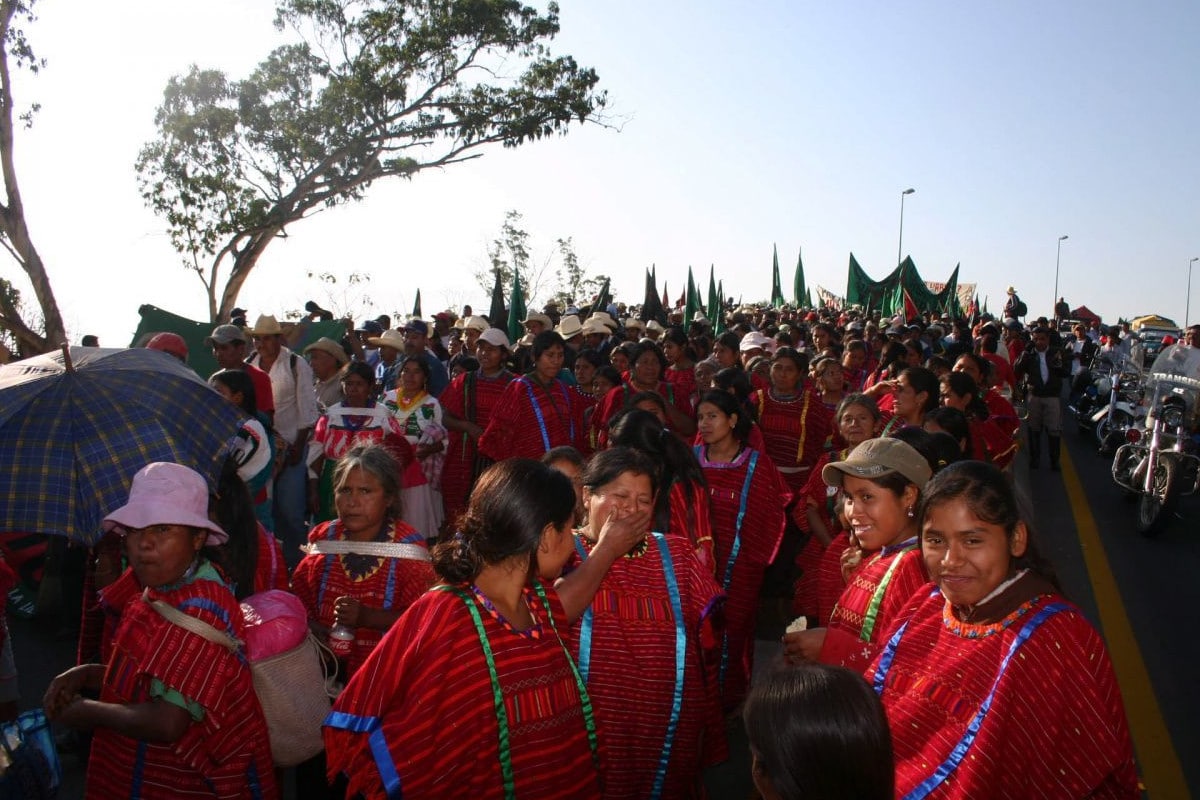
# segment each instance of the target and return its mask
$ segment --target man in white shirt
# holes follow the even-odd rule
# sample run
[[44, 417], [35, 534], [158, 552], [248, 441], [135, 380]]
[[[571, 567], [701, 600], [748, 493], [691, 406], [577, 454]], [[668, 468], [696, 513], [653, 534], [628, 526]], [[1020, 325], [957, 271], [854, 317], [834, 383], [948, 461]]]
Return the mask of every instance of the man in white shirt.
[[307, 494], [305, 458], [308, 440], [319, 416], [313, 373], [307, 360], [289, 350], [282, 342], [282, 329], [275, 317], [263, 314], [249, 332], [253, 339], [256, 352], [247, 360], [268, 374], [271, 382], [275, 405], [274, 430], [286, 441], [288, 450], [285, 465], [275, 479], [274, 503], [275, 531], [283, 543], [285, 555], [289, 564], [297, 563], [299, 556], [299, 547], [306, 542], [308, 529], [306, 522]]

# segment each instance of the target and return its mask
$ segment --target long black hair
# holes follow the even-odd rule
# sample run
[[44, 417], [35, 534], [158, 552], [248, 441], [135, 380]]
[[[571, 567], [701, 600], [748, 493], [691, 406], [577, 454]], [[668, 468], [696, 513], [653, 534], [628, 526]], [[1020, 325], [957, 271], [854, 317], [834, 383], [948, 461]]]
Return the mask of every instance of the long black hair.
[[939, 402], [939, 382], [937, 377], [931, 370], [918, 366], [904, 368], [900, 373], [900, 377], [905, 377], [913, 391], [918, 394], [922, 392], [926, 392], [926, 399], [920, 411], [922, 416], [937, 407]]
[[940, 382], [956, 395], [970, 397], [965, 414], [976, 420], [986, 420], [989, 415], [989, 408], [983, 399], [981, 389], [971, 376], [963, 372], [948, 372], [940, 377]]
[[741, 712], [754, 759], [755, 781], [761, 790], [765, 781], [782, 800], [817, 798], [824, 800], [891, 800], [894, 789], [893, 748], [887, 720], [881, 701], [861, 675], [846, 668], [813, 663], [774, 672], [752, 688]]
[[220, 526], [228, 535], [228, 540], [223, 544], [212, 548], [212, 556], [233, 585], [234, 594], [239, 601], [255, 592], [254, 580], [257, 568], [258, 542], [258, 526], [253, 499], [244, 482], [238, 474], [238, 466], [235, 456], [229, 455], [223, 462], [215, 493], [210, 496], [210, 509]]
[[210, 376], [209, 381], [210, 385], [222, 384], [233, 393], [241, 393], [242, 397], [241, 409], [252, 418], [257, 417], [257, 400], [253, 382], [249, 374], [242, 370], [236, 370], [223, 369]]
[[526, 555], [530, 556], [530, 575], [535, 571], [535, 555], [547, 524], [559, 528], [574, 518], [576, 495], [570, 479], [563, 473], [537, 461], [512, 457], [492, 465], [481, 475], [472, 491], [468, 508], [458, 520], [457, 530], [450, 539], [435, 546], [432, 552], [433, 567], [440, 578], [448, 583], [459, 584], [474, 581], [484, 566], [499, 564], [514, 556]]

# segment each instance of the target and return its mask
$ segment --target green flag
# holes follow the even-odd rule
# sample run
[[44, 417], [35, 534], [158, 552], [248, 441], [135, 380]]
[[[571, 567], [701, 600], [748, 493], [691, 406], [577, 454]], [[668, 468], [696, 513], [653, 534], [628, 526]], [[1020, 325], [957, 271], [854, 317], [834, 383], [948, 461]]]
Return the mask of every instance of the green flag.
[[797, 308], [802, 307], [806, 304], [808, 297], [804, 275], [802, 259], [802, 253], [798, 253], [798, 257], [794, 279], [793, 291], [794, 299]]
[[699, 299], [691, 268], [689, 265], [688, 275], [688, 279], [685, 298], [685, 310], [684, 314], [685, 324], [691, 320], [699, 309]]
[[807, 288], [806, 291], [805, 303], [807, 308], [813, 308], [815, 307], [812, 299], [811, 288]]
[[782, 292], [781, 285], [777, 247], [773, 245], [773, 263], [772, 286], [770, 302], [773, 307], [778, 308], [782, 306], [785, 302]]
[[714, 274], [714, 266], [710, 264], [710, 279], [708, 291], [708, 301], [706, 310], [709, 321], [715, 330], [718, 323], [718, 319], [722, 316], [722, 310]]
[[419, 287], [416, 292], [416, 297], [412, 314], [413, 318], [420, 319], [423, 317], [421, 305], [421, 293]]
[[502, 328], [506, 327], [507, 320], [506, 309], [502, 287], [500, 269], [494, 270], [495, 278], [492, 292], [490, 308], [487, 318], [492, 327]]
[[719, 281], [717, 290], [718, 294], [718, 303], [720, 311], [717, 316], [717, 320], [714, 324], [714, 333], [718, 335], [726, 330], [725, 321], [725, 296], [723, 290], [723, 281]]
[[523, 326], [522, 322], [526, 316], [526, 306], [518, 272], [514, 269], [513, 276], [513, 285], [510, 298], [508, 319], [507, 323], [508, 335], [510, 342], [517, 342], [523, 333]]

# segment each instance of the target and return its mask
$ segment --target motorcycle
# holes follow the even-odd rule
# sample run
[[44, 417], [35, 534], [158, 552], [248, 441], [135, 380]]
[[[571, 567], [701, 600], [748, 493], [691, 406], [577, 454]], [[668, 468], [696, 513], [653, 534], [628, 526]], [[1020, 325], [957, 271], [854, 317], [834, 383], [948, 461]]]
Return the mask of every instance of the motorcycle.
[[1097, 380], [1098, 398], [1102, 397], [1086, 417], [1102, 455], [1111, 455], [1116, 447], [1124, 440], [1126, 431], [1142, 422], [1148, 410], [1140, 403], [1143, 398], [1142, 375], [1131, 359], [1125, 359], [1112, 366], [1112, 371]]
[[1188, 348], [1179, 359], [1166, 350], [1159, 356], [1147, 377], [1148, 402], [1142, 423], [1126, 430], [1126, 443], [1116, 449], [1111, 469], [1114, 482], [1137, 497], [1137, 529], [1144, 537], [1159, 534], [1173, 516], [1180, 496], [1195, 493], [1200, 487], [1200, 448], [1193, 434], [1200, 397], [1200, 378], [1191, 376], [1200, 375], [1200, 350]]

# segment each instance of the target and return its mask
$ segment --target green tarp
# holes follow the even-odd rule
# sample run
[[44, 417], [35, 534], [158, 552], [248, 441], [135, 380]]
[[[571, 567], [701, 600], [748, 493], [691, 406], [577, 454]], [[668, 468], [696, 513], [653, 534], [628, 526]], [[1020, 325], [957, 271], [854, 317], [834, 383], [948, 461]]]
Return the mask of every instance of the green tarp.
[[906, 257], [900, 265], [880, 281], [872, 281], [851, 253], [850, 258], [845, 300], [848, 305], [856, 305], [879, 311], [885, 316], [903, 312], [904, 305], [903, 298], [905, 290], [920, 312], [948, 313], [955, 317], [963, 313], [957, 297], [959, 265], [957, 265], [942, 291], [937, 293], [930, 291], [910, 258]]
[[[172, 332], [181, 336], [188, 345], [188, 365], [205, 379], [219, 368], [210, 348], [204, 342], [216, 326], [210, 322], [197, 322], [147, 304], [139, 307], [140, 321], [129, 347], [142, 347], [155, 333]], [[286, 345], [300, 354], [304, 347], [323, 336], [339, 341], [345, 336], [345, 327], [341, 321], [309, 322], [305, 321], [293, 325], [285, 334]], [[282, 323], [286, 330], [289, 323]], [[253, 348], [248, 346], [247, 353]]]

